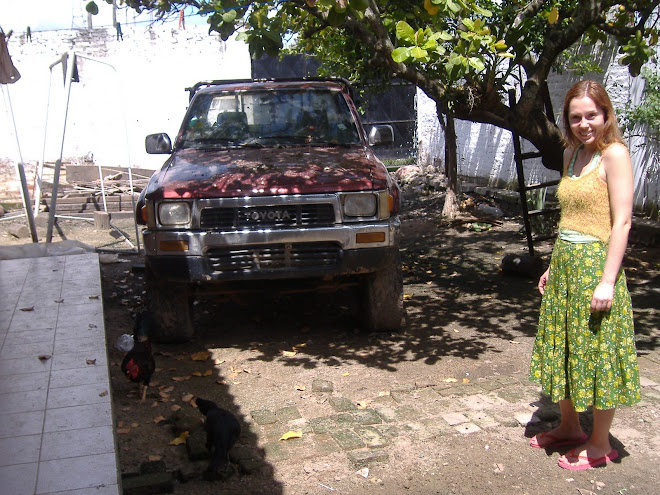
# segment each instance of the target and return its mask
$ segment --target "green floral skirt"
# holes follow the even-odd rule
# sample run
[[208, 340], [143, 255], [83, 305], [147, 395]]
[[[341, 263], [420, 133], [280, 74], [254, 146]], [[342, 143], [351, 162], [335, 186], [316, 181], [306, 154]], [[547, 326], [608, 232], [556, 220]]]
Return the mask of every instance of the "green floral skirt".
[[611, 311], [591, 314], [590, 306], [593, 293], [601, 278], [608, 248], [601, 242], [579, 244], [557, 239], [550, 263], [550, 274], [541, 303], [538, 331], [533, 348], [530, 369], [530, 380], [541, 384], [543, 393], [549, 395], [553, 402], [571, 398], [576, 411], [585, 411], [590, 405], [600, 409], [610, 409], [620, 405], [631, 405], [641, 400], [631, 301], [623, 270], [618, 274]]

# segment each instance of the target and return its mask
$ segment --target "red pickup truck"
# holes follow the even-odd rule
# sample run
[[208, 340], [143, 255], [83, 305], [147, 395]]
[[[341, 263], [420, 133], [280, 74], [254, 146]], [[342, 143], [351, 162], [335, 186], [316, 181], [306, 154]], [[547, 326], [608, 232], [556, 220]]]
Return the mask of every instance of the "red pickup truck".
[[300, 80], [253, 80], [200, 82], [190, 89], [190, 104], [174, 144], [164, 132], [146, 137], [146, 152], [170, 155], [160, 170], [155, 172], [137, 202], [136, 219], [143, 227], [148, 307], [156, 317], [155, 341], [166, 342], [184, 341], [193, 335], [191, 304], [195, 295], [202, 292], [225, 293], [248, 290], [283, 291], [294, 285], [296, 290], [356, 284], [362, 293], [360, 313], [368, 330], [399, 330], [403, 314], [402, 280], [399, 252], [400, 222], [400, 190], [370, 147], [393, 142], [392, 126], [372, 126], [368, 137], [360, 122], [348, 84], [341, 80], [304, 79]]

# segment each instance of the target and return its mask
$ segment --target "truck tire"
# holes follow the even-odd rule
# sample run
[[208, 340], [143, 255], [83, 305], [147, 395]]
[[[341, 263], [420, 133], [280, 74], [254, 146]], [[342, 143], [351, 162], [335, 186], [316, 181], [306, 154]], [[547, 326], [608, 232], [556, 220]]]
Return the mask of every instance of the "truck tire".
[[362, 282], [362, 310], [366, 329], [370, 331], [400, 331], [403, 315], [403, 285], [400, 258], [398, 253], [393, 263], [385, 269], [365, 275]]
[[172, 282], [156, 279], [147, 268], [145, 273], [146, 281], [146, 296], [148, 309], [155, 317], [155, 327], [150, 338], [153, 342], [166, 343], [179, 343], [188, 341], [192, 338], [194, 331], [192, 320], [192, 302], [189, 284]]

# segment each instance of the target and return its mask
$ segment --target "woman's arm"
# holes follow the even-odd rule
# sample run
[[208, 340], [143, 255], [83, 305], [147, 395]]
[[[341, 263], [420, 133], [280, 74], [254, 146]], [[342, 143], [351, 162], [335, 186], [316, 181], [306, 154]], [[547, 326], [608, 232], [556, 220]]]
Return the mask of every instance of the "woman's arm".
[[628, 149], [622, 144], [613, 144], [602, 154], [603, 166], [601, 170], [601, 176], [607, 183], [612, 221], [612, 230], [605, 264], [601, 280], [595, 290], [592, 298], [591, 307], [592, 312], [609, 310], [612, 305], [615, 282], [621, 267], [627, 244], [632, 221], [633, 197], [633, 181], [632, 166]]

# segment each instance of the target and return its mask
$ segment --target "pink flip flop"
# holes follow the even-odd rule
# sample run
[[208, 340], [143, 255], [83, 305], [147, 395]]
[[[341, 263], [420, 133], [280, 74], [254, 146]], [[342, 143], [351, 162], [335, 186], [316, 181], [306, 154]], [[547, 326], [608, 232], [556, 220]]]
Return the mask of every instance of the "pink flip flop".
[[[588, 436], [584, 433], [579, 437], [575, 439], [562, 439], [548, 432], [543, 432], [536, 435], [530, 439], [530, 446], [537, 449], [546, 448], [555, 448], [564, 446], [575, 445], [584, 443], [588, 440]], [[546, 438], [550, 440], [550, 442], [544, 445], [539, 445], [539, 440], [543, 439]]]
[[[617, 450], [612, 449], [609, 454], [599, 458], [594, 459], [586, 455], [575, 455], [575, 449], [571, 449], [563, 458], [558, 459], [558, 465], [562, 468], [569, 470], [584, 470], [598, 466], [605, 465], [608, 461], [612, 461], [618, 458], [619, 454]], [[578, 462], [568, 462], [568, 458], [576, 459]]]

